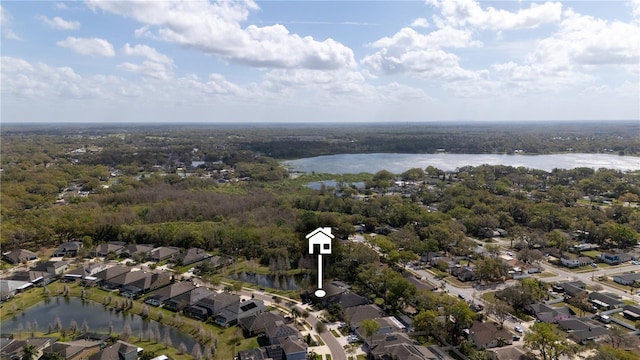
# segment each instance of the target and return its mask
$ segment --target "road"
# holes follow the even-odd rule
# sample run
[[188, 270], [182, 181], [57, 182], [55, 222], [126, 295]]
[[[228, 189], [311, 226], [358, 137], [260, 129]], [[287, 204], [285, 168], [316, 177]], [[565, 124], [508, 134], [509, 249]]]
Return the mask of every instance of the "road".
[[[322, 311], [316, 311], [306, 304], [303, 304], [298, 301], [278, 295], [277, 296], [283, 300], [278, 304], [275, 303], [273, 298], [274, 294], [249, 288], [243, 288], [239, 293], [239, 295], [247, 297], [252, 297], [256, 299], [261, 300], [267, 305], [276, 305], [291, 310], [294, 306], [304, 310], [308, 310], [310, 315], [305, 319], [311, 326], [310, 332], [312, 336], [316, 334], [315, 327], [319, 321], [318, 317]], [[341, 360], [348, 360], [344, 349], [342, 346], [331, 333], [331, 332], [327, 330], [319, 335], [328, 348], [332, 359]], [[220, 288], [194, 277], [193, 280], [195, 284], [209, 288]]]

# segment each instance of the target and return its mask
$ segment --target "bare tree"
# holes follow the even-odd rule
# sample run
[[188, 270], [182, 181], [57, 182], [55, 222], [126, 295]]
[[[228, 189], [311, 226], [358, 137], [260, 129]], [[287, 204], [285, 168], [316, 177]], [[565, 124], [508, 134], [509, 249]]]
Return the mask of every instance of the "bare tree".
[[202, 356], [202, 353], [200, 345], [198, 343], [194, 343], [194, 345], [191, 354], [193, 356], [194, 360], [201, 360]]
[[181, 342], [178, 347], [178, 353], [181, 354], [186, 354], [187, 352], [187, 348], [183, 341]]
[[172, 340], [170, 334], [169, 327], [165, 327], [164, 336], [164, 340], [163, 342], [165, 346], [165, 349], [172, 346]]
[[501, 329], [502, 328], [505, 320], [508, 318], [513, 309], [509, 304], [503, 301], [495, 299], [497, 300], [492, 303], [487, 303], [486, 313], [493, 315], [500, 324]]

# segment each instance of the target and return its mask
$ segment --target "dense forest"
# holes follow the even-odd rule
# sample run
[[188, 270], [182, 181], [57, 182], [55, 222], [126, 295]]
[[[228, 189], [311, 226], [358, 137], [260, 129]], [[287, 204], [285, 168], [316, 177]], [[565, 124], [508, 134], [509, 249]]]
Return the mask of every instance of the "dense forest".
[[[640, 195], [640, 179], [637, 173], [623, 173], [612, 170], [583, 168], [547, 171], [499, 166], [464, 167], [451, 174], [431, 167], [394, 174], [387, 172], [343, 176], [310, 174], [292, 179], [276, 159], [266, 155], [300, 147], [316, 155], [325, 151], [311, 145], [320, 142], [332, 153], [353, 145], [352, 151], [402, 151], [387, 146], [409, 146], [403, 151], [411, 151], [412, 138], [426, 152], [432, 147], [460, 146], [459, 151], [476, 152], [525, 148], [532, 152], [553, 152], [569, 146], [578, 151], [603, 152], [606, 148], [630, 154], [638, 153], [638, 138], [628, 138], [630, 123], [607, 126], [564, 124], [554, 133], [552, 128], [529, 125], [521, 131], [514, 125], [495, 127], [468, 127], [421, 126], [417, 128], [380, 126], [359, 130], [349, 127], [323, 132], [324, 128], [291, 127], [286, 130], [275, 127], [144, 127], [31, 128], [15, 126], [2, 130], [2, 250], [23, 247], [36, 250], [70, 240], [82, 240], [87, 247], [111, 240], [162, 245], [193, 246], [254, 259], [282, 270], [311, 267], [313, 263], [305, 254], [304, 234], [319, 226], [332, 226], [339, 238], [346, 238], [358, 224], [383, 235], [378, 240], [389, 256], [409, 260], [428, 251], [442, 250], [459, 255], [471, 255], [472, 244], [466, 236], [482, 236], [487, 229], [503, 228], [528, 246], [565, 243], [561, 234], [580, 233], [580, 239], [610, 247], [626, 247], [636, 243], [640, 226], [640, 213], [634, 205]], [[338, 246], [329, 271], [337, 277], [348, 277], [360, 272], [372, 254], [356, 245]], [[303, 185], [317, 179], [338, 179], [338, 187], [313, 190]], [[311, 146], [287, 147], [289, 141], [305, 141]], [[356, 180], [366, 183], [364, 190], [349, 184]], [[440, 138], [441, 142], [425, 141], [429, 138]]]

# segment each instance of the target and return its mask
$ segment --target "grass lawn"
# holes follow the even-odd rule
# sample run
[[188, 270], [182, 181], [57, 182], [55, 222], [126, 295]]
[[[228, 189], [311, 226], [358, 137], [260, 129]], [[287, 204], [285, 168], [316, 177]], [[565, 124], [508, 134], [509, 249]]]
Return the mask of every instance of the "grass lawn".
[[481, 295], [481, 298], [487, 303], [492, 303], [496, 301], [495, 297], [495, 293], [493, 290], [492, 292], [488, 292]]
[[327, 360], [331, 360], [332, 358], [330, 354], [325, 354], [325, 359]]
[[366, 356], [362, 354], [358, 354], [360, 355], [357, 355], [357, 360], [366, 360]]
[[585, 251], [581, 252], [581, 255], [584, 256], [594, 259], [598, 257], [600, 257], [601, 251], [593, 250], [588, 250], [590, 251]]
[[340, 337], [341, 337], [339, 333], [335, 330], [334, 329], [330, 329], [330, 331], [333, 335], [333, 336], [337, 338]]
[[606, 263], [597, 263], [598, 268], [607, 268], [611, 267], [611, 265]]
[[454, 277], [450, 276], [444, 279], [446, 281], [452, 284], [457, 287], [462, 288], [469, 288], [471, 287], [471, 283], [469, 282], [463, 282]]
[[538, 277], [542, 278], [546, 278], [555, 277], [559, 274], [553, 272], [547, 271], [541, 273], [540, 274], [539, 272]]

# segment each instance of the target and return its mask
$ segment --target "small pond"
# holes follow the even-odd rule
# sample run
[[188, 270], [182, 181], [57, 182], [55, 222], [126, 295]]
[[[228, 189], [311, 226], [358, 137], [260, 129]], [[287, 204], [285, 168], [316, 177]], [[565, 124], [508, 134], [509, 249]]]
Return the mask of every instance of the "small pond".
[[[339, 183], [337, 181], [333, 180], [324, 180], [326, 181], [321, 181], [311, 182], [305, 185], [305, 186], [314, 190], [320, 190], [323, 186], [327, 188], [338, 188]], [[352, 183], [343, 183], [344, 186], [350, 187], [355, 186], [356, 188], [361, 190], [365, 188], [365, 186], [364, 182], [356, 182]]]
[[241, 272], [237, 276], [233, 275], [229, 276], [229, 278], [257, 285], [261, 287], [270, 288], [280, 290], [303, 290], [312, 285], [315, 280], [308, 274], [302, 274], [287, 276], [289, 275], [269, 275], [253, 273]]
[[190, 336], [170, 326], [164, 325], [152, 320], [144, 319], [140, 316], [133, 314], [113, 311], [100, 304], [78, 298], [53, 297], [37, 304], [11, 318], [2, 321], [2, 333], [9, 333], [16, 332], [20, 329], [26, 331], [29, 325], [37, 322], [38, 330], [46, 332], [50, 322], [53, 326], [59, 317], [61, 325], [65, 328], [69, 328], [72, 321], [76, 322], [80, 329], [85, 320], [90, 332], [107, 333], [110, 322], [113, 326], [114, 332], [119, 333], [123, 330], [125, 323], [129, 324], [133, 337], [138, 337], [141, 330], [145, 335], [150, 326], [155, 334], [158, 329], [164, 338], [165, 330], [169, 332], [173, 346], [177, 347], [182, 341], [190, 350], [196, 341]]

